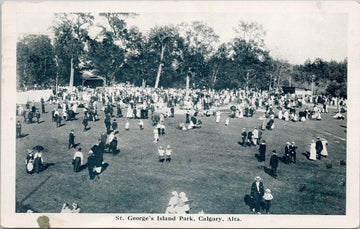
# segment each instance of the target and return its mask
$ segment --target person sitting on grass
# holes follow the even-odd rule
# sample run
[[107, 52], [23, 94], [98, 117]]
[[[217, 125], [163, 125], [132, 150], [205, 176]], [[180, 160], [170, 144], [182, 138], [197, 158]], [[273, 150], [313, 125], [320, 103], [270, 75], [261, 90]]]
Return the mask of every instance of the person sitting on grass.
[[80, 209], [78, 205], [79, 204], [73, 203], [72, 205], [72, 209], [73, 208], [71, 212], [74, 213], [80, 213]]
[[[180, 205], [180, 207], [183, 202], [184, 206], [180, 209], [183, 210], [184, 210], [186, 214], [189, 214], [190, 208], [188, 204], [188, 200], [189, 201], [185, 193], [184, 192], [180, 192], [179, 197], [178, 205]], [[179, 212], [178, 214], [180, 214]]]
[[68, 203], [64, 203], [63, 205], [60, 213], [72, 213], [72, 210], [70, 208]]

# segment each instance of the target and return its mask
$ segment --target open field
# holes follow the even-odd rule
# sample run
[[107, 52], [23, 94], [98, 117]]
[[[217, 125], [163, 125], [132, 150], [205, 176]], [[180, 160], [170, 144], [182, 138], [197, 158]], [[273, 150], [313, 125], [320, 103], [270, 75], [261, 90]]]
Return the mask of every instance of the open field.
[[[58, 129], [55, 123], [51, 122], [51, 112], [42, 115], [40, 124], [23, 124], [22, 133], [29, 135], [16, 140], [16, 190], [17, 212], [23, 212], [30, 208], [38, 212], [56, 213], [60, 212], [62, 204], [76, 202], [84, 213], [164, 213], [172, 191], [185, 192], [189, 199], [193, 200], [190, 213], [198, 213], [202, 208], [206, 214], [252, 214], [244, 199], [245, 195], [249, 195], [251, 184], [257, 174], [263, 178], [264, 188], [270, 188], [274, 197], [271, 209], [271, 214], [345, 214], [346, 192], [346, 166], [340, 165], [339, 160], [346, 160], [346, 120], [336, 120], [332, 118], [334, 111], [330, 109], [330, 114], [322, 114], [323, 121], [289, 122], [275, 119], [275, 129], [271, 131], [263, 131], [263, 138], [267, 143], [266, 163], [259, 162], [255, 156], [258, 152], [258, 147], [242, 147], [239, 143], [241, 129], [259, 127], [261, 123], [259, 119], [261, 112], [256, 113], [253, 118], [230, 119], [230, 125], [226, 127], [224, 113], [220, 124], [215, 123], [215, 117], [202, 117], [202, 128], [189, 131], [181, 131], [176, 128], [177, 124], [185, 121], [185, 115], [175, 115], [175, 118], [165, 119], [166, 135], [161, 137], [159, 143], [153, 143], [151, 120], [144, 120], [145, 129], [140, 131], [137, 125], [138, 120], [130, 120], [131, 131], [124, 131], [125, 118], [117, 119], [119, 127], [118, 146], [121, 151], [118, 155], [104, 154], [104, 162], [110, 164], [97, 180], [90, 180], [87, 169], [75, 174], [70, 163], [75, 151], [67, 148], [69, 134], [71, 129], [75, 130], [75, 143], [80, 143], [86, 159], [86, 153], [95, 144], [105, 128], [104, 121], [104, 113], [100, 112], [100, 120], [94, 123], [89, 121], [90, 130], [84, 132], [81, 124], [83, 111], [79, 108], [78, 120], [68, 122]], [[264, 172], [264, 166], [268, 167], [271, 152], [274, 148], [282, 157], [286, 141], [295, 141], [297, 145], [297, 164], [286, 165], [279, 161], [278, 178], [274, 179]], [[26, 174], [25, 166], [26, 149], [40, 144], [48, 151], [43, 154], [45, 162], [55, 164], [39, 174]], [[328, 147], [329, 157], [322, 160], [310, 161], [302, 153], [309, 150], [309, 143], [319, 135], [325, 137], [329, 142]], [[159, 163], [157, 149], [159, 145], [166, 147], [169, 143], [173, 150], [171, 163]], [[306, 184], [306, 190], [300, 193], [299, 189], [302, 184]], [[51, 111], [54, 106], [47, 105], [46, 110]], [[327, 163], [332, 163], [332, 168], [325, 167]]]

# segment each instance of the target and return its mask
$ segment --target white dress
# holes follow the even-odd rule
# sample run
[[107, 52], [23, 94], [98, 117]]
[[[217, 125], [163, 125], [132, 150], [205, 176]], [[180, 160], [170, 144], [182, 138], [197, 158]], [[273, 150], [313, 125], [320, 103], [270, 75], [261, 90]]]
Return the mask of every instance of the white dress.
[[310, 145], [310, 155], [309, 159], [312, 160], [316, 160], [316, 155], [315, 142], [312, 142]]
[[326, 140], [322, 140], [323, 150], [321, 151], [321, 155], [324, 156], [328, 156], [327, 147], [326, 146], [328, 142]]

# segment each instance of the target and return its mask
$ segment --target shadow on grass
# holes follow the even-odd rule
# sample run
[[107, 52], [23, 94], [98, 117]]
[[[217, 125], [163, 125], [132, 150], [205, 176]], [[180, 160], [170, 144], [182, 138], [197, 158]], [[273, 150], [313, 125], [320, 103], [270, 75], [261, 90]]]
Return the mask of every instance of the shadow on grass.
[[250, 195], [245, 195], [244, 198], [244, 202], [248, 207], [249, 205], [249, 207], [250, 212], [253, 208], [253, 201]]
[[30, 134], [23, 134], [18, 137], [16, 138], [24, 138]]
[[39, 121], [38, 124], [44, 123], [46, 121], [43, 120], [41, 121]]
[[262, 162], [266, 160], [263, 160], [259, 154], [255, 154], [256, 159], [257, 157], [258, 162]]
[[264, 172], [268, 174], [270, 176], [276, 179], [277, 177], [276, 173], [275, 175], [274, 173], [271, 169], [264, 166]]
[[41, 167], [40, 172], [44, 171], [50, 167], [50, 166], [54, 166], [56, 164], [54, 163], [43, 163], [45, 164]]

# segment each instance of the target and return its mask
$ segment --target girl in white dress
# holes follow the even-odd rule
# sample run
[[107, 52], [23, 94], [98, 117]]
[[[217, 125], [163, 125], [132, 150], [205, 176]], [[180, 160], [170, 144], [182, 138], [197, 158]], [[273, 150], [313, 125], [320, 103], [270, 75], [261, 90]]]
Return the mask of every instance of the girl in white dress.
[[220, 113], [220, 111], [217, 111], [216, 114], [216, 123], [219, 123], [220, 121], [220, 116], [221, 118]]
[[316, 151], [315, 146], [316, 144], [314, 140], [313, 139], [310, 145], [310, 154], [309, 158], [310, 160], [314, 160], [315, 162], [316, 158]]
[[328, 156], [327, 147], [325, 146], [329, 143], [324, 139], [321, 140], [323, 146], [323, 150], [321, 152], [321, 156], [325, 156], [324, 157]]

